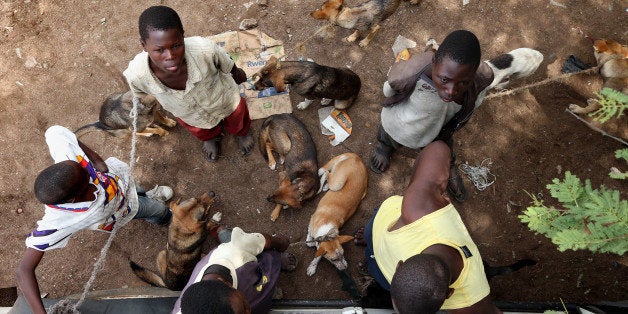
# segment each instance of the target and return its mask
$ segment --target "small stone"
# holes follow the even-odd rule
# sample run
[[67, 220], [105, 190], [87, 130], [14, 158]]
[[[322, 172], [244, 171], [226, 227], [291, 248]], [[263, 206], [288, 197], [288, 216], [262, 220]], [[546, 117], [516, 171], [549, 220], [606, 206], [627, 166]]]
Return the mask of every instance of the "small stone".
[[37, 65], [37, 61], [36, 60], [33, 56], [28, 56], [30, 57], [27, 57], [25, 62], [24, 65], [27, 68], [32, 68], [36, 66]]
[[22, 208], [18, 208], [16, 211], [17, 214], [22, 214], [23, 213], [23, 209]]
[[22, 59], [22, 55], [21, 50], [20, 48], [15, 48], [16, 55], [17, 55], [19, 59]]
[[243, 19], [240, 24], [239, 27], [240, 30], [246, 30], [254, 28], [258, 26], [258, 23], [256, 19], [251, 18], [249, 19]]

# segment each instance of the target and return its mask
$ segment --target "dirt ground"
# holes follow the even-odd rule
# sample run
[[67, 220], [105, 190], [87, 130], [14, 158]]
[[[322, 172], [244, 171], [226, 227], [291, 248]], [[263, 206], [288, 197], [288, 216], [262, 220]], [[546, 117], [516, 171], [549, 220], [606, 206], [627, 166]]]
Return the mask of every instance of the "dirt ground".
[[[304, 56], [334, 67], [350, 66], [363, 80], [362, 94], [348, 113], [353, 121], [353, 134], [341, 145], [332, 148], [318, 126], [317, 104], [294, 114], [304, 122], [316, 142], [320, 166], [334, 156], [349, 151], [358, 153], [366, 164], [374, 147], [382, 96], [381, 87], [394, 57], [390, 48], [398, 34], [423, 44], [430, 36], [440, 41], [452, 30], [462, 28], [472, 30], [480, 40], [485, 60], [519, 47], [536, 48], [546, 56], [536, 74], [513, 84], [513, 88], [559, 75], [564, 60], [572, 54], [589, 63], [595, 64], [590, 43], [570, 28], [579, 26], [592, 36], [628, 42], [628, 17], [626, 2], [590, 0], [496, 1], [471, 0], [464, 7], [461, 0], [427, 0], [417, 6], [404, 1], [366, 49], [341, 40], [351, 32], [337, 27], [335, 39], [309, 38], [323, 24], [307, 15], [323, 1], [268, 0], [263, 3], [224, 0], [202, 1], [2, 1], [0, 18], [0, 134], [0, 239], [0, 287], [15, 286], [14, 273], [24, 250], [24, 239], [44, 212], [33, 196], [33, 183], [37, 173], [51, 163], [43, 135], [46, 128], [57, 123], [72, 129], [97, 120], [100, 103], [109, 94], [128, 89], [120, 74], [140, 49], [136, 18], [148, 5], [163, 4], [175, 8], [180, 14], [187, 35], [209, 35], [237, 29], [243, 18], [257, 18], [260, 30], [284, 42], [289, 61]], [[591, 130], [564, 111], [569, 103], [582, 103], [601, 87], [596, 75], [579, 75], [508, 96], [488, 99], [454, 139], [458, 162], [479, 166], [487, 158], [496, 183], [484, 191], [477, 191], [466, 178], [469, 200], [456, 206], [485, 259], [494, 265], [508, 264], [525, 257], [539, 261], [537, 265], [491, 281], [492, 296], [497, 300], [587, 303], [626, 300], [628, 269], [620, 263], [621, 256], [583, 251], [562, 253], [545, 237], [532, 233], [517, 217], [531, 201], [527, 193], [539, 195], [551, 203], [545, 184], [567, 171], [620, 191], [625, 199], [628, 182], [607, 178], [610, 166], [627, 167], [613, 157], [622, 144]], [[304, 244], [308, 220], [320, 196], [300, 210], [285, 210], [275, 223], [268, 219], [273, 206], [265, 198], [277, 187], [278, 173], [269, 169], [258, 151], [247, 157], [239, 156], [235, 139], [228, 136], [223, 142], [223, 155], [217, 164], [203, 160], [200, 142], [178, 125], [164, 138], [138, 139], [134, 175], [145, 188], [156, 184], [173, 186], [177, 197], [188, 198], [213, 190], [219, 198], [213, 209], [224, 212], [224, 223], [251, 231], [288, 234], [293, 244], [289, 250], [299, 255], [300, 263], [295, 273], [283, 274], [279, 284], [286, 299], [348, 299], [331, 264], [323, 260], [313, 278], [306, 275], [306, 268], [315, 252]], [[129, 259], [152, 268], [157, 253], [165, 247], [167, 228], [133, 220], [118, 233], [92, 289], [111, 289], [147, 285], [133, 275], [128, 265]], [[75, 234], [66, 248], [46, 253], [37, 271], [41, 291], [55, 297], [82, 292], [108, 234], [88, 231]], [[377, 206], [389, 196], [403, 193], [417, 152], [403, 149], [393, 156], [391, 169], [381, 176], [369, 171], [368, 193], [355, 214], [341, 230], [347, 235], [366, 222]], [[80, 138], [104, 157], [114, 156], [129, 161], [130, 139], [116, 138], [97, 131]], [[345, 250], [352, 276], [360, 283], [356, 265], [363, 257], [362, 248], [349, 244]], [[306, 55], [298, 55], [295, 46], [305, 41]], [[253, 122], [253, 131], [258, 132], [262, 121]], [[302, 98], [291, 95], [294, 105]], [[208, 241], [207, 250], [217, 243]]]

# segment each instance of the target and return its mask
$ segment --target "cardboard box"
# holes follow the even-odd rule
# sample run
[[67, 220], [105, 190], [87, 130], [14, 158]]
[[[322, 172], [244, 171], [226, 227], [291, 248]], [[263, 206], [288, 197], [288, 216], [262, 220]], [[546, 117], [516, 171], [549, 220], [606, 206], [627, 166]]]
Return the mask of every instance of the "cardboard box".
[[249, 79], [244, 83], [240, 85], [242, 96], [246, 98], [250, 116], [252, 120], [264, 118], [274, 114], [287, 113], [292, 113], [292, 107], [288, 91], [278, 94], [274, 88], [269, 88], [262, 91], [253, 90], [253, 83], [251, 76], [256, 73], [267, 63], [271, 56], [281, 59], [285, 54], [283, 43], [280, 41], [272, 38], [257, 29], [242, 31], [232, 31], [219, 34], [209, 37], [229, 53], [237, 66], [244, 70]]

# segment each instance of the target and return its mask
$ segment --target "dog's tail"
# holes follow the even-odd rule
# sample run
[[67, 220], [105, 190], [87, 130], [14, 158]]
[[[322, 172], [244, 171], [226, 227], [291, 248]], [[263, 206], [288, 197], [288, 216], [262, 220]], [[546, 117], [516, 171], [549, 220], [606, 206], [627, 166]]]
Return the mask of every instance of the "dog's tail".
[[152, 271], [148, 270], [130, 260], [130, 266], [134, 274], [141, 279], [146, 282], [154, 286], [161, 287], [166, 287], [166, 286], [163, 280], [159, 275]]
[[528, 259], [522, 259], [510, 265], [506, 266], [493, 267], [489, 265], [486, 261], [483, 261], [486, 276], [489, 281], [492, 277], [500, 275], [505, 275], [510, 274], [522, 268], [527, 266], [531, 266], [537, 264], [536, 260]]
[[96, 121], [98, 122], [91, 123], [80, 127], [74, 131], [74, 132], [78, 138], [79, 137], [84, 134], [85, 130], [91, 127], [107, 131], [113, 130], [112, 129], [101, 122], [100, 121]]

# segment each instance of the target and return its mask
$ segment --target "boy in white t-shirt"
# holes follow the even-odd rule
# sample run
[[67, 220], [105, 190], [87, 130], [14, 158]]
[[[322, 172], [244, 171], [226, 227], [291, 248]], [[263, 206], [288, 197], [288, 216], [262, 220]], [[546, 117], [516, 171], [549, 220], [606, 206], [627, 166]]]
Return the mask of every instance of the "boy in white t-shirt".
[[47, 250], [66, 247], [71, 235], [80, 230], [86, 229], [99, 230], [108, 232], [112, 231], [115, 224], [121, 226], [134, 218], [142, 218], [152, 223], [166, 225], [170, 221], [172, 214], [165, 202], [172, 197], [172, 189], [166, 186], [158, 186], [146, 193], [136, 185], [131, 175], [129, 165], [111, 156], [105, 161], [96, 153], [77, 139], [74, 133], [62, 126], [52, 126], [45, 133], [46, 141], [51, 155], [55, 163], [40, 172], [35, 181], [34, 190], [36, 198], [44, 205], [45, 213], [42, 219], [37, 222], [38, 226], [28, 236], [26, 240], [27, 247], [16, 274], [18, 284], [34, 313], [44, 313], [45, 309], [41, 300], [39, 288], [35, 273], [36, 268]]

